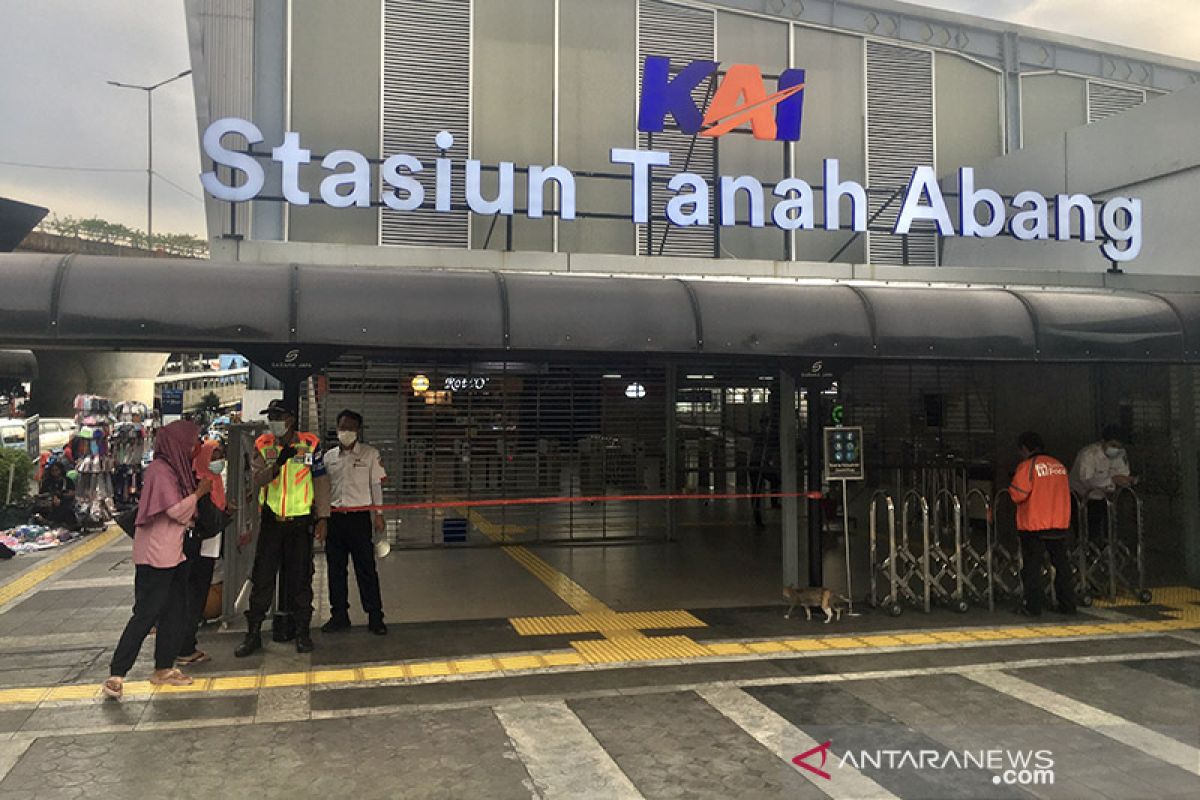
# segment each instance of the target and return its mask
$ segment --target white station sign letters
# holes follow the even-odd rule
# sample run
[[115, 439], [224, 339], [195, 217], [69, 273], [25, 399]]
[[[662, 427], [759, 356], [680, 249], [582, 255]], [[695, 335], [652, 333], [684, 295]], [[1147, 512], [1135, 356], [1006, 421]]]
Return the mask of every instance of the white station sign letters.
[[[1008, 201], [993, 189], [976, 186], [974, 170], [965, 166], [958, 171], [956, 214], [952, 214], [932, 166], [917, 166], [912, 172], [892, 232], [907, 235], [917, 222], [931, 223], [940, 235], [985, 238], [1008, 235], [1020, 241], [1050, 240], [1095, 242], [1102, 236], [1101, 251], [1108, 260], [1126, 262], [1137, 258], [1142, 246], [1142, 205], [1139, 198], [1115, 196], [1102, 201], [1083, 194], [1045, 196], [1037, 191], [1021, 191]], [[759, 179], [748, 175], [719, 177], [715, 196], [719, 225], [773, 226], [784, 231], [843, 230], [843, 199], [849, 206], [848, 228], [864, 233], [868, 226], [867, 191], [857, 181], [841, 179], [838, 159], [824, 159], [821, 180], [823, 199], [818, 204], [811, 184], [797, 177], [784, 178], [768, 190]], [[341, 149], [330, 152], [319, 163], [326, 174], [319, 184], [320, 201], [334, 208], [371, 207], [375, 198], [392, 210], [409, 211], [424, 207], [443, 212], [451, 211], [452, 160], [441, 156], [430, 165], [407, 153], [388, 156], [374, 175], [369, 159], [358, 151]], [[226, 183], [214, 169], [201, 174], [204, 189], [215, 199], [242, 203], [260, 197], [265, 185], [265, 171], [258, 157], [225, 146], [226, 136], [241, 135], [252, 147], [265, 139], [260, 129], [248, 120], [225, 117], [211, 124], [203, 136], [203, 151], [214, 164], [230, 169]], [[684, 172], [673, 175], [666, 187], [673, 193], [664, 211], [666, 222], [679, 227], [712, 225], [710, 181], [697, 173]], [[671, 167], [671, 154], [665, 151], [611, 148], [610, 162], [631, 168], [631, 222], [644, 225], [650, 219], [649, 190], [653, 167]], [[574, 174], [564, 166], [529, 165], [525, 214], [532, 219], [544, 217], [547, 184], [557, 185], [561, 220], [576, 219], [576, 188]], [[499, 162], [496, 196], [484, 199], [481, 178], [483, 164], [472, 158], [461, 171], [468, 208], [476, 214], [514, 215], [514, 163]], [[310, 205], [310, 193], [300, 188], [300, 168], [312, 163], [312, 152], [301, 146], [300, 134], [289, 131], [271, 151], [271, 159], [281, 165], [282, 199], [293, 205]], [[426, 198], [426, 188], [414, 176], [433, 166], [434, 198]], [[442, 130], [434, 142], [443, 153], [453, 147], [453, 135]], [[737, 211], [739, 195], [744, 196], [747, 214], [739, 221]]]

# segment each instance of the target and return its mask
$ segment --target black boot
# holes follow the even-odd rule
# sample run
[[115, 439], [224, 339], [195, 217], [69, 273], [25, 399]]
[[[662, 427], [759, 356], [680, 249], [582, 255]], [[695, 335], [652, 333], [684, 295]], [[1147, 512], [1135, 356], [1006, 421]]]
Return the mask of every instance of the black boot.
[[374, 634], [379, 635], [386, 635], [387, 631], [387, 627], [383, 620], [383, 616], [381, 612], [374, 612], [369, 615], [368, 629]]
[[261, 623], [250, 623], [248, 632], [246, 634], [243, 641], [236, 649], [234, 655], [238, 658], [244, 658], [256, 652], [262, 647], [261, 628]]
[[296, 649], [297, 653], [310, 653], [314, 650], [314, 645], [310, 635], [310, 631], [308, 627], [304, 627], [298, 631], [295, 638], [296, 644]]
[[346, 614], [334, 614], [321, 628], [322, 632], [327, 633], [333, 633], [348, 630], [351, 626], [351, 622]]

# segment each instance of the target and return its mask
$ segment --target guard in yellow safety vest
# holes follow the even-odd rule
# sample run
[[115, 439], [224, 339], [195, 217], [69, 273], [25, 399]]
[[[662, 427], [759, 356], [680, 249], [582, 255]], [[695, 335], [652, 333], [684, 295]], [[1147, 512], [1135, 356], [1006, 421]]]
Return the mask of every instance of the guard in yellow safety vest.
[[296, 431], [297, 418], [294, 409], [283, 400], [273, 400], [265, 411], [271, 431], [257, 438], [251, 464], [254, 486], [260, 492], [261, 521], [252, 571], [252, 589], [247, 612], [248, 632], [234, 654], [244, 658], [262, 648], [261, 627], [274, 598], [277, 576], [281, 576], [281, 604], [292, 614], [297, 652], [306, 653], [313, 650], [310, 627], [313, 610], [313, 539], [324, 541], [330, 510], [330, 485], [317, 436]]

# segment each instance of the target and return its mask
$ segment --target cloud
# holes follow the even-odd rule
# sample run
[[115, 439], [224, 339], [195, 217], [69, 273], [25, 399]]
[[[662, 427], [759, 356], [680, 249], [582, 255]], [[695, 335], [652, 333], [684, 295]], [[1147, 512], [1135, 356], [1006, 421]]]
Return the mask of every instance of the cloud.
[[1152, 2], [1131, 2], [1127, 0], [915, 0], [916, 4], [976, 15], [1173, 56], [1200, 61], [1200, 3], [1193, 0], [1156, 0]]
[[[4, 109], [5, 125], [0, 125], [0, 161], [142, 170], [146, 167], [146, 102], [144, 93], [110, 87], [105, 80], [145, 84], [165, 79], [190, 66], [182, 1], [155, 3], [152, 14], [141, 1], [110, 0], [82, 3], [65, 0], [8, 0], [0, 5], [0, 29], [6, 33], [0, 77], [0, 108]], [[0, 196], [45, 205], [58, 215], [96, 216], [144, 229], [146, 225], [146, 173], [93, 173], [43, 170], [0, 165]], [[154, 170], [199, 196], [199, 149], [191, 81], [186, 78], [154, 92]], [[154, 230], [206, 235], [202, 202], [157, 179], [154, 188]]]

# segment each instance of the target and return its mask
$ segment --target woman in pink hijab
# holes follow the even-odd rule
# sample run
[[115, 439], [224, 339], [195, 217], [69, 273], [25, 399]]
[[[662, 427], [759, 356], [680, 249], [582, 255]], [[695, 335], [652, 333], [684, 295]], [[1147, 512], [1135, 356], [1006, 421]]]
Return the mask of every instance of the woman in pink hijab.
[[[216, 562], [220, 555], [221, 534], [202, 541], [190, 536], [184, 539], [184, 552], [188, 568], [188, 613], [184, 636], [177, 663], [185, 666], [203, 663], [210, 660], [210, 655], [199, 649], [197, 635], [211, 587]], [[222, 511], [226, 510], [226, 496], [223, 475], [225, 468], [225, 451], [220, 441], [209, 439], [200, 445], [193, 460], [193, 469], [198, 478], [211, 480], [212, 486], [210, 498], [215, 506]]]
[[145, 639], [156, 625], [155, 670], [150, 679], [151, 684], [179, 686], [192, 684], [192, 680], [174, 667], [186, 630], [187, 588], [187, 568], [183, 552], [184, 535], [195, 516], [197, 500], [212, 490], [212, 479], [197, 479], [193, 472], [192, 460], [198, 446], [199, 428], [190, 421], [180, 420], [163, 427], [156, 437], [154, 460], [146, 471], [138, 510], [133, 548], [133, 561], [135, 565], [135, 597], [133, 613], [120, 638], [110, 665], [110, 676], [103, 684], [104, 695], [118, 700], [122, 696], [124, 678], [135, 662]]

